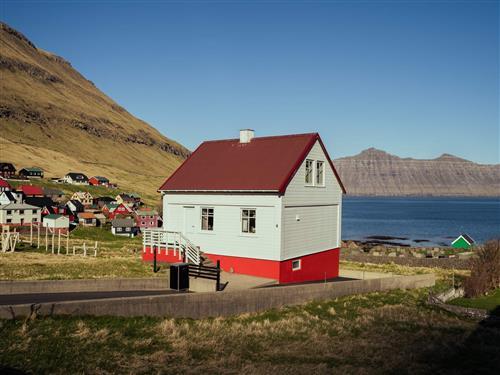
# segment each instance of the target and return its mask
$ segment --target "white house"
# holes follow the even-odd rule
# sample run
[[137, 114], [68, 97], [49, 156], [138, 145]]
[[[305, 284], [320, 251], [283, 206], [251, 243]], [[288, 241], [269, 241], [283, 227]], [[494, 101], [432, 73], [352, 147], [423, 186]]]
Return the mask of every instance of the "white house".
[[43, 218], [43, 227], [47, 227], [52, 229], [67, 230], [69, 229], [69, 217], [67, 216], [56, 214], [49, 214]]
[[89, 184], [88, 179], [88, 177], [82, 173], [69, 172], [64, 176], [63, 181], [66, 183], [76, 185], [87, 185]]
[[19, 225], [31, 223], [39, 223], [41, 220], [41, 209], [38, 207], [26, 204], [16, 203], [11, 203], [0, 206], [0, 224], [15, 225]]
[[[218, 260], [225, 271], [272, 278], [282, 283], [328, 279], [338, 276], [341, 231], [342, 197], [345, 190], [321, 139], [317, 133], [255, 138], [253, 130], [241, 130], [239, 139], [203, 142], [191, 155], [162, 185], [164, 229], [168, 231], [180, 232], [214, 262]], [[150, 253], [146, 249], [142, 257], [149, 261]], [[165, 254], [164, 261], [176, 261]]]
[[0, 205], [3, 205], [11, 203], [22, 203], [22, 194], [21, 192], [13, 191], [9, 191], [5, 190], [7, 191], [0, 192]]

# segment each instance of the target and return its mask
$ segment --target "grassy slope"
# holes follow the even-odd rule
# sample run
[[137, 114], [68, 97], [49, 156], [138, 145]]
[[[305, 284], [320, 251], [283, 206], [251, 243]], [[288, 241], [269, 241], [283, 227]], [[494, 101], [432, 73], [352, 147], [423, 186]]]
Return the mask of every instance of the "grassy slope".
[[476, 322], [460, 318], [426, 305], [427, 290], [408, 291], [396, 291], [349, 297], [274, 310], [259, 314], [223, 319], [192, 320], [149, 318], [76, 317], [38, 318], [34, 320], [0, 321], [0, 364], [36, 373], [64, 374], [69, 373], [163, 373], [167, 374], [196, 373], [328, 374], [333, 373], [436, 373], [493, 373], [499, 364], [500, 329], [478, 326]]
[[461, 298], [455, 299], [449, 302], [451, 304], [467, 307], [482, 309], [489, 310], [487, 311], [492, 311], [500, 307], [500, 289], [498, 289], [487, 295], [475, 298]]
[[32, 47], [14, 35], [0, 28], [0, 58], [38, 68], [62, 79], [62, 83], [47, 82], [16, 67], [1, 69], [0, 92], [0, 107], [6, 113], [15, 113], [0, 116], [0, 160], [13, 162], [18, 168], [35, 165], [46, 169], [46, 177], [61, 176], [70, 171], [81, 171], [89, 175], [105, 175], [125, 188], [144, 194], [153, 194], [163, 181], [182, 162], [183, 157], [160, 149], [160, 145], [166, 145], [184, 155], [187, 150], [177, 143], [163, 136], [149, 125], [133, 116], [114, 102], [83, 77], [67, 63], [59, 61], [54, 55]]

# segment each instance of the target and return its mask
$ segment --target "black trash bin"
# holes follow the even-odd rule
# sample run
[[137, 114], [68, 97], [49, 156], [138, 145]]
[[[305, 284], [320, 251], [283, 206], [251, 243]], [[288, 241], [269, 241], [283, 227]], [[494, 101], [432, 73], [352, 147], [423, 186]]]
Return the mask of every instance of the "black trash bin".
[[184, 290], [189, 290], [189, 263], [175, 263], [170, 266], [170, 289], [179, 291]]

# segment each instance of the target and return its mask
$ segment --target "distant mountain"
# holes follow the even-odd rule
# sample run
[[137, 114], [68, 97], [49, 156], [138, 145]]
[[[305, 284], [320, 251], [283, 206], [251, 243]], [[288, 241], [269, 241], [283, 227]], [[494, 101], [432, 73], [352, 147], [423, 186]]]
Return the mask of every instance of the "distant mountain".
[[[0, 24], [0, 161], [12, 162], [19, 168], [35, 165], [44, 168], [48, 176], [60, 176], [70, 171], [80, 171], [90, 175], [103, 175], [132, 191], [154, 195], [163, 180], [189, 155], [189, 151], [181, 145], [165, 137], [147, 123], [138, 119], [100, 91], [95, 85], [80, 74], [64, 59], [38, 48], [23, 35], [4, 23]], [[99, 65], [99, 55], [88, 56]]]
[[398, 196], [406, 196], [410, 195], [423, 196], [500, 196], [500, 165], [482, 165], [448, 154], [444, 154], [435, 159], [423, 160], [408, 158], [402, 158], [374, 148], [370, 148], [355, 156], [340, 158], [334, 162], [349, 195]]

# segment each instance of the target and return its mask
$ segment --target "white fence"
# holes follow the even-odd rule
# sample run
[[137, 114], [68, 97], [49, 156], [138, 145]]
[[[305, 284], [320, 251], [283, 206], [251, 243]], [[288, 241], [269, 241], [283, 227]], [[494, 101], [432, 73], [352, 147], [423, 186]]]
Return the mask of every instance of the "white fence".
[[172, 250], [175, 256], [179, 255], [179, 259], [184, 259], [189, 262], [199, 265], [201, 262], [200, 250], [187, 238], [180, 232], [167, 231], [161, 228], [149, 228], [143, 230], [143, 250], [144, 252], [148, 246], [151, 250], [155, 249], [159, 251], [163, 250], [168, 251]]

